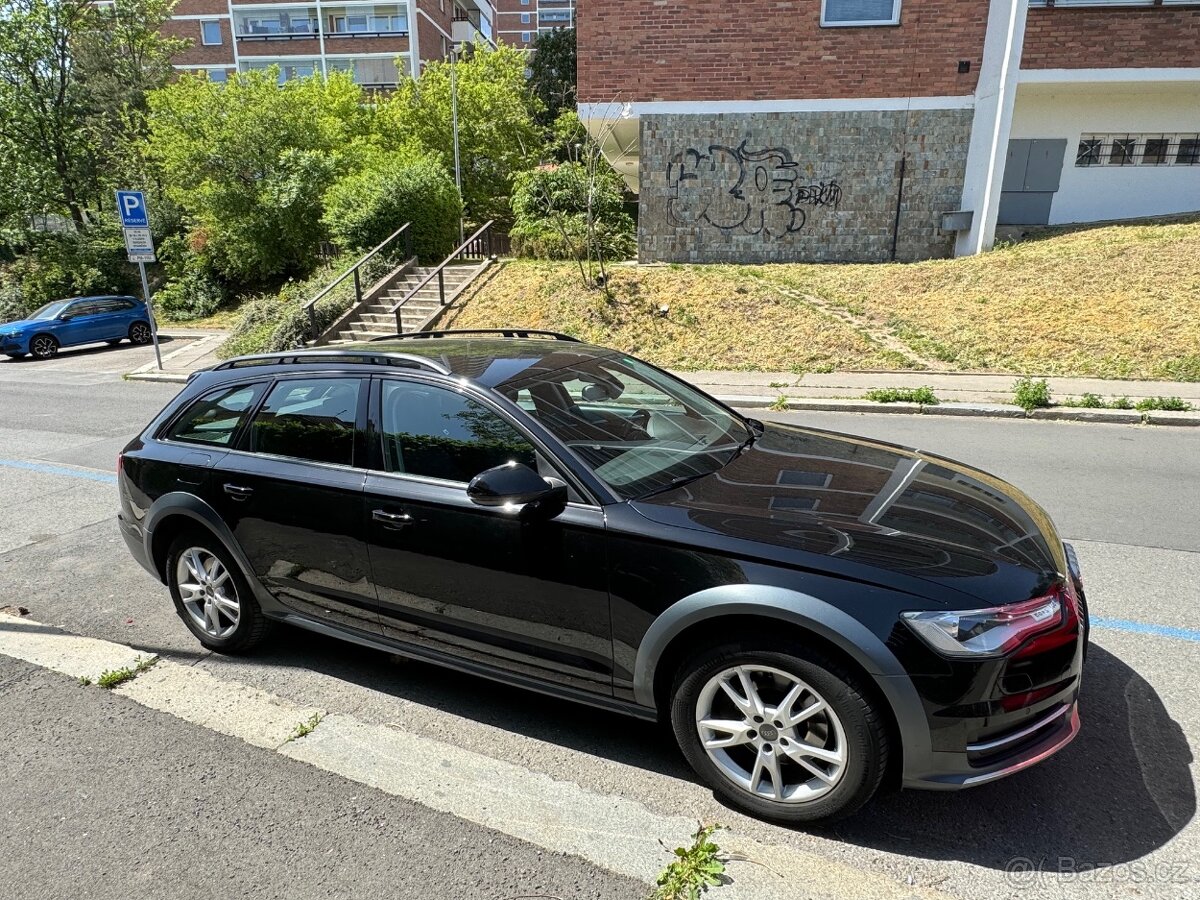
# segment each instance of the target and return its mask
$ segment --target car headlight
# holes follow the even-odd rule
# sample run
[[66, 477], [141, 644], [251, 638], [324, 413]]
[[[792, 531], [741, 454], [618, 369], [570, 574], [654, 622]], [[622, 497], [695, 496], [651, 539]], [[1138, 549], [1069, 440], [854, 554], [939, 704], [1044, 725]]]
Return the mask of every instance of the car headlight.
[[1006, 654], [1036, 634], [1056, 628], [1064, 622], [1064, 604], [1062, 591], [1057, 588], [1052, 593], [1028, 601], [987, 609], [964, 611], [919, 611], [902, 613], [901, 618], [933, 649], [947, 656], [960, 657], [986, 657]]

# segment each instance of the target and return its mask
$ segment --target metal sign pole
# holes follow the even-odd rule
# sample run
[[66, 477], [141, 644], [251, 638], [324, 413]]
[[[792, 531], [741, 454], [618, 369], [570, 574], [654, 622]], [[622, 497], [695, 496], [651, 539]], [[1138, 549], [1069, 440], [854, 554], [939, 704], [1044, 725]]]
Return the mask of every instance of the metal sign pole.
[[152, 308], [150, 292], [146, 272], [145, 263], [139, 261], [138, 266], [142, 285], [143, 295], [150, 321], [150, 325], [158, 370], [163, 369], [155, 315]]

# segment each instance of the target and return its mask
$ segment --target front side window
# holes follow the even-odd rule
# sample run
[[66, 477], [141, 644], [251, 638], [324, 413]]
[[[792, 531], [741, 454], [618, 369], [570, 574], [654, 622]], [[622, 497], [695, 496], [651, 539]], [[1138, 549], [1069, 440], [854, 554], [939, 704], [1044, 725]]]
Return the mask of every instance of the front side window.
[[533, 376], [519, 376], [496, 388], [516, 402], [580, 457], [622, 499], [644, 496], [711, 473], [725, 466], [752, 436], [744, 421], [682, 382], [632, 358], [618, 355], [596, 358], [563, 354], [561, 359], [547, 358], [541, 365], [549, 371]]
[[194, 402], [187, 410], [169, 429], [165, 436], [169, 440], [191, 443], [227, 446], [248, 412], [255, 405], [265, 386], [261, 383], [222, 388], [209, 393]]
[[313, 378], [278, 381], [251, 423], [249, 451], [317, 462], [349, 466], [354, 464], [354, 439], [361, 380], [356, 378]]
[[900, 0], [823, 0], [821, 26], [848, 26], [893, 25], [898, 24], [900, 19]]
[[421, 383], [389, 380], [383, 383], [381, 395], [381, 426], [384, 462], [387, 471], [465, 483], [485, 470], [514, 461], [537, 469], [537, 458], [534, 446], [497, 412], [458, 392]]

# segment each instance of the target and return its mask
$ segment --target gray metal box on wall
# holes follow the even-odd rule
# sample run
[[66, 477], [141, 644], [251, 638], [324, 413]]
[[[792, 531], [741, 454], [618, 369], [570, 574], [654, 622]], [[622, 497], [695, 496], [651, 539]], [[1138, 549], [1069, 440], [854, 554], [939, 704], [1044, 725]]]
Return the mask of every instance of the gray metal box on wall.
[[[941, 230], [942, 214], [959, 209], [972, 119], [971, 109], [948, 110], [646, 115], [641, 118], [639, 225], [639, 256], [642, 261], [712, 262], [885, 261], [892, 257], [893, 240], [897, 260], [913, 260], [950, 255], [955, 237]], [[901, 158], [905, 160], [901, 194]]]
[[1059, 189], [1067, 144], [1066, 139], [1013, 139], [1009, 143], [1002, 185], [1002, 190], [997, 225], [1032, 225], [1048, 223], [1054, 194]]

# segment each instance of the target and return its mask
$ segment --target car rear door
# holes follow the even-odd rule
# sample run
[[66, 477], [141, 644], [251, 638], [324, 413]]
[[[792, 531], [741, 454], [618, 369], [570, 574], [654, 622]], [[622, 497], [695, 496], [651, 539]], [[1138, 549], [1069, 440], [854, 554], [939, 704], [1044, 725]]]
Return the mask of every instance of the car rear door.
[[97, 311], [94, 323], [93, 340], [117, 340], [128, 336], [128, 327], [130, 320], [130, 312], [134, 306], [133, 301], [122, 298], [106, 298], [97, 302]]
[[347, 375], [303, 375], [278, 377], [238, 439], [238, 445], [218, 462], [210, 479], [210, 499], [232, 531], [260, 582], [283, 604], [299, 614], [377, 635], [378, 627], [377, 602], [370, 580], [362, 510], [366, 452], [363, 434], [368, 379]]
[[383, 633], [439, 657], [448, 656], [593, 694], [611, 695], [613, 667], [603, 509], [577, 493], [562, 514], [550, 521], [520, 521], [511, 511], [477, 506], [467, 498], [467, 483], [477, 473], [514, 459], [536, 468], [544, 475], [557, 475], [545, 451], [510, 416], [469, 391], [415, 376], [375, 377], [371, 395], [372, 470], [367, 475], [364, 510], [373, 575], [381, 605]]

